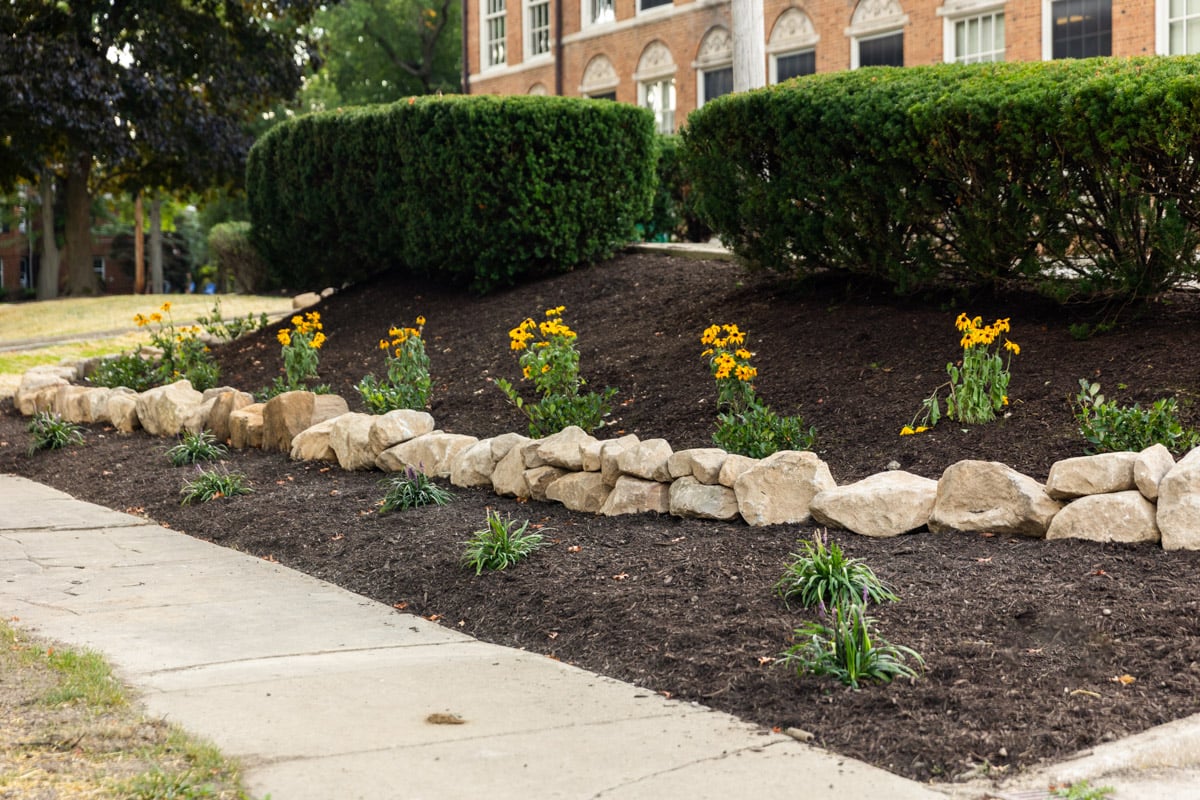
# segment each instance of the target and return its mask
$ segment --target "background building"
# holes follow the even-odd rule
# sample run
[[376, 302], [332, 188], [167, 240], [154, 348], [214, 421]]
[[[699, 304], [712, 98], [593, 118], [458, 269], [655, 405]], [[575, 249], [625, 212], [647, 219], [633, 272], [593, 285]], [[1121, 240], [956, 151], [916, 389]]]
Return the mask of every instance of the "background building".
[[[762, 67], [767, 84], [798, 75], [877, 65], [907, 66], [948, 61], [1022, 61], [1076, 57], [1200, 53], [1200, 3], [1195, 0], [768, 0], [763, 0], [765, 58]], [[467, 91], [472, 94], [553, 94], [614, 99], [654, 109], [661, 131], [674, 131], [704, 101], [733, 90], [730, 0], [464, 0]]]

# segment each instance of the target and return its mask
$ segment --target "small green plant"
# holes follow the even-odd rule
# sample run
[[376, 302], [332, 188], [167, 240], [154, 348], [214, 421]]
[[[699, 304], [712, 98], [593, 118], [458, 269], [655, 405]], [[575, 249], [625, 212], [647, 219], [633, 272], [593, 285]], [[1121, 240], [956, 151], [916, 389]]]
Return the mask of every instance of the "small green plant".
[[198, 322], [208, 334], [221, 341], [228, 342], [266, 327], [269, 321], [266, 312], [262, 313], [257, 317], [249, 313], [243, 318], [236, 318], [229, 320], [223, 319], [220, 307], [220, 298], [215, 300], [211, 314], [207, 316], [202, 315], [197, 318]]
[[728, 452], [760, 459], [781, 450], [805, 450], [812, 447], [816, 436], [815, 427], [806, 427], [801, 416], [779, 416], [757, 397], [752, 381], [759, 374], [751, 362], [754, 354], [744, 348], [746, 333], [736, 325], [713, 325], [702, 333], [701, 342], [706, 348], [701, 355], [708, 358], [710, 369], [717, 386], [719, 412], [713, 438], [714, 444]]
[[[919, 667], [923, 666], [923, 659], [915, 650], [887, 642], [873, 633], [875, 620], [865, 615], [865, 603], [852, 601], [844, 605], [835, 605], [830, 612], [822, 602], [819, 606], [820, 620], [806, 623], [794, 632], [796, 643], [782, 654], [780, 663], [796, 669], [798, 675], [833, 676], [845, 685], [857, 690], [864, 681], [886, 683], [898, 677], [917, 677]], [[907, 663], [910, 658], [917, 664], [917, 669]]]
[[33, 438], [28, 452], [30, 455], [39, 450], [49, 450], [60, 449], [73, 445], [83, 444], [84, 440], [82, 429], [79, 425], [64, 420], [60, 415], [44, 411], [34, 414], [27, 428]]
[[216, 386], [219, 379], [219, 368], [211, 357], [209, 349], [199, 338], [200, 326], [185, 326], [177, 328], [170, 313], [171, 305], [169, 301], [163, 303], [159, 310], [147, 316], [136, 314], [134, 320], [138, 327], [150, 327], [151, 344], [160, 351], [153, 382], [158, 385], [183, 379], [187, 379], [195, 389], [202, 391]]
[[387, 377], [378, 381], [373, 374], [366, 375], [355, 387], [369, 410], [375, 414], [382, 414], [395, 409], [409, 409], [422, 410], [427, 406], [431, 390], [430, 363], [422, 337], [425, 318], [418, 315], [415, 327], [392, 327], [389, 331], [389, 339], [380, 340], [379, 347], [386, 353]]
[[1086, 322], [1068, 324], [1068, 330], [1073, 339], [1080, 341], [1084, 341], [1098, 335], [1110, 332], [1116, 328], [1116, 323], [1110, 321], [1093, 324]]
[[167, 450], [167, 455], [171, 463], [175, 466], [180, 466], [219, 459], [227, 454], [227, 449], [217, 441], [214, 434], [206, 430], [196, 432], [184, 432], [179, 443]]
[[1080, 379], [1080, 390], [1075, 401], [1075, 415], [1081, 434], [1088, 443], [1087, 453], [1123, 451], [1139, 451], [1158, 443], [1177, 453], [1191, 449], [1200, 443], [1200, 432], [1193, 429], [1185, 429], [1179, 419], [1177, 401], [1173, 398], [1155, 400], [1149, 409], [1144, 409], [1138, 404], [1122, 407], [1112, 400], [1106, 400], [1099, 384]]
[[828, 538], [827, 532], [816, 532], [811, 541], [801, 540], [799, 553], [792, 553], [784, 574], [775, 585], [775, 591], [785, 602], [796, 600], [803, 608], [813, 608], [822, 604], [838, 607], [855, 602], [860, 598], [877, 603], [895, 601], [899, 598], [877, 577], [872, 569], [858, 559], [846, 557], [837, 542]]
[[565, 306], [545, 310], [545, 319], [540, 323], [528, 318], [509, 332], [511, 350], [520, 352], [519, 361], [524, 379], [532, 381], [541, 398], [537, 403], [527, 403], [510, 382], [504, 379], [496, 379], [495, 383], [511, 403], [530, 420], [529, 432], [532, 438], [542, 438], [574, 425], [589, 432], [599, 428], [611, 410], [610, 401], [618, 390], [609, 387], [602, 393], [580, 393], [586, 382], [579, 374], [579, 354], [576, 348], [577, 335], [562, 319]]
[[328, 386], [309, 387], [308, 382], [318, 379], [319, 352], [326, 340], [319, 312], [314, 311], [291, 317], [292, 328], [282, 328], [277, 334], [277, 339], [281, 346], [281, 353], [285, 374], [276, 378], [272, 385], [258, 393], [258, 398], [264, 400], [289, 391], [306, 390], [322, 393], [328, 393]]
[[1065, 786], [1051, 787], [1051, 796], [1057, 798], [1064, 798], [1064, 800], [1101, 800], [1114, 792], [1113, 787], [1093, 787], [1085, 780]]
[[157, 370], [155, 364], [135, 353], [128, 353], [109, 358], [101, 359], [87, 380], [95, 386], [111, 388], [126, 387], [140, 393], [155, 386], [157, 378]]
[[474, 532], [465, 544], [466, 548], [462, 558], [463, 565], [475, 570], [477, 576], [485, 570], [502, 570], [519, 562], [544, 544], [544, 538], [541, 533], [529, 530], [530, 523], [526, 521], [518, 527], [516, 522], [510, 518], [502, 519], [499, 513], [489, 508], [485, 527]]
[[[911, 424], [904, 426], [899, 433], [903, 436], [924, 432], [937, 424], [941, 416], [939, 395], [942, 389], [948, 388], [949, 392], [946, 402], [946, 417], [965, 424], [982, 424], [994, 420], [998, 412], [1009, 404], [1008, 389], [1011, 377], [1010, 369], [1012, 356], [1020, 354], [1020, 346], [1006, 337], [1002, 346], [992, 349], [1002, 335], [1012, 330], [1009, 318], [998, 319], [990, 325], [983, 325], [981, 317], [970, 318], [961, 312], [956, 321], [956, 327], [962, 334], [960, 342], [964, 356], [959, 364], [949, 363], [946, 368], [950, 378], [948, 382], [939, 387], [925, 400]], [[1001, 354], [1001, 350], [1008, 352], [1007, 362]]]
[[423, 472], [407, 465], [403, 472], [385, 479], [380, 483], [387, 488], [379, 512], [383, 514], [396, 510], [405, 510], [428, 505], [444, 506], [454, 498], [453, 493], [436, 484]]
[[198, 474], [196, 478], [184, 484], [180, 492], [182, 497], [181, 505], [188, 505], [194, 502], [207, 502], [214, 499], [248, 494], [252, 492], [245, 475], [235, 472], [231, 473], [223, 469], [214, 469], [206, 470], [198, 468]]

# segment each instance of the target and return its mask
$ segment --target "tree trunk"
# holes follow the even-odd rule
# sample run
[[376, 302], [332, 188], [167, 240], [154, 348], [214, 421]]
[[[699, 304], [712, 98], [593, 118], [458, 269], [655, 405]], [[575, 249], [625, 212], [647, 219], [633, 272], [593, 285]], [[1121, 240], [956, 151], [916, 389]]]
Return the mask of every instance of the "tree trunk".
[[163, 242], [161, 222], [161, 216], [162, 198], [153, 194], [149, 204], [150, 220], [149, 254], [151, 293], [156, 294], [164, 294], [163, 255]]
[[64, 294], [71, 296], [91, 296], [99, 293], [100, 285], [93, 268], [93, 244], [91, 232], [91, 199], [88, 184], [92, 161], [88, 153], [70, 163], [65, 185], [66, 208], [65, 259], [67, 267], [67, 280]]
[[135, 273], [134, 290], [135, 294], [144, 294], [146, 285], [145, 274], [143, 210], [143, 202], [142, 193], [139, 189], [135, 199], [135, 232], [134, 236], [135, 256]]
[[58, 295], [61, 261], [56, 239], [55, 226], [54, 193], [56, 177], [48, 169], [39, 175], [39, 194], [40, 198], [43, 234], [42, 252], [40, 270], [37, 277], [37, 300], [55, 299]]

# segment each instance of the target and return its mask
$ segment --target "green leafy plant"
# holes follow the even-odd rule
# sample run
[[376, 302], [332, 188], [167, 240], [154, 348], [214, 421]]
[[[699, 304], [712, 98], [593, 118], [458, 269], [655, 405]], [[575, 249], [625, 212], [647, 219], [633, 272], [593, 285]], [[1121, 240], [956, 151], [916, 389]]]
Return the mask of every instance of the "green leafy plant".
[[396, 510], [404, 510], [429, 505], [443, 506], [455, 497], [453, 493], [436, 484], [424, 472], [407, 465], [403, 472], [385, 479], [380, 483], [387, 488], [380, 509], [381, 515]]
[[219, 340], [228, 342], [266, 327], [269, 321], [266, 312], [262, 313], [257, 317], [249, 313], [243, 318], [234, 318], [230, 320], [226, 320], [222, 317], [219, 297], [215, 302], [211, 314], [206, 316], [202, 315], [197, 318], [198, 322], [208, 334]]
[[1081, 434], [1089, 444], [1087, 452], [1139, 451], [1155, 444], [1162, 444], [1175, 453], [1187, 451], [1200, 443], [1200, 431], [1184, 428], [1178, 416], [1178, 405], [1175, 398], [1158, 399], [1146, 410], [1136, 403], [1132, 406], [1118, 406], [1115, 401], [1105, 399], [1099, 384], [1080, 379], [1080, 390], [1075, 400], [1075, 415]]
[[188, 505], [194, 502], [207, 502], [214, 499], [248, 494], [252, 492], [245, 475], [240, 473], [219, 469], [204, 470], [198, 468], [198, 474], [196, 478], [184, 484], [180, 492], [182, 496], [181, 505]]
[[785, 602], [795, 600], [805, 609], [822, 605], [840, 607], [862, 598], [877, 603], [899, 600], [897, 596], [880, 580], [869, 566], [857, 559], [846, 557], [836, 541], [829, 539], [827, 532], [816, 532], [811, 541], [805, 540], [800, 541], [800, 552], [789, 555], [792, 560], [775, 586], [775, 591]]
[[318, 379], [319, 351], [326, 340], [319, 312], [313, 311], [291, 317], [291, 328], [281, 328], [277, 334], [277, 339], [281, 346], [281, 354], [284, 366], [284, 375], [276, 378], [271, 386], [258, 393], [260, 398], [267, 399], [289, 391], [306, 390], [322, 393], [328, 393], [328, 386], [309, 387], [308, 382]]
[[[1009, 404], [1008, 389], [1011, 377], [1010, 370], [1012, 356], [1020, 353], [1020, 346], [1006, 337], [1002, 345], [997, 344], [1000, 336], [1010, 331], [1010, 319], [998, 319], [990, 325], [983, 325], [981, 317], [970, 318], [961, 312], [956, 321], [956, 327], [962, 334], [963, 357], [959, 364], [946, 364], [950, 381], [937, 388], [923, 403], [912, 423], [901, 428], [901, 435], [910, 435], [923, 432], [937, 424], [941, 416], [939, 393], [944, 388], [950, 389], [946, 402], [946, 416], [956, 421], [967, 424], [981, 424], [994, 420], [1001, 409]], [[1001, 354], [1001, 350], [1008, 352], [1007, 362]]]
[[176, 327], [170, 312], [172, 304], [168, 301], [163, 303], [159, 310], [147, 316], [136, 314], [134, 320], [138, 327], [149, 327], [151, 344], [160, 351], [154, 377], [155, 385], [186, 379], [199, 391], [214, 387], [219, 379], [219, 367], [212, 359], [207, 345], [199, 339], [200, 326], [188, 326]]
[[154, 386], [157, 379], [157, 370], [154, 363], [134, 353], [128, 353], [109, 358], [101, 359], [87, 380], [94, 385], [107, 388], [126, 387], [140, 393]]
[[1052, 797], [1068, 800], [1101, 800], [1114, 792], [1113, 787], [1091, 787], [1086, 780], [1073, 783], [1067, 786], [1052, 787], [1051, 792]]
[[[898, 677], [916, 678], [924, 660], [915, 650], [887, 642], [873, 633], [875, 620], [865, 615], [865, 604], [852, 601], [844, 605], [835, 605], [830, 612], [822, 602], [819, 606], [820, 620], [806, 623], [794, 632], [796, 643], [782, 654], [780, 663], [796, 669], [798, 675], [833, 676], [845, 685], [857, 690], [864, 681], [886, 683]], [[917, 669], [907, 663], [910, 658], [917, 664]]]
[[214, 434], [206, 429], [198, 432], [185, 431], [178, 443], [166, 451], [171, 463], [175, 466], [180, 466], [218, 459], [226, 455], [228, 451], [222, 444], [218, 443]]
[[424, 409], [428, 403], [432, 385], [429, 372], [430, 362], [422, 337], [425, 317], [417, 316], [414, 327], [392, 327], [389, 331], [389, 339], [380, 340], [379, 347], [386, 353], [387, 377], [378, 381], [373, 374], [368, 374], [354, 386], [371, 413], [380, 414], [397, 409]]
[[44, 411], [33, 414], [27, 428], [33, 438], [28, 452], [30, 455], [39, 450], [49, 450], [60, 449], [73, 445], [82, 444], [84, 440], [82, 429], [79, 425], [64, 420], [60, 415]]
[[710, 370], [717, 385], [719, 411], [713, 441], [719, 447], [729, 452], [761, 459], [781, 450], [803, 450], [811, 448], [816, 436], [815, 428], [805, 426], [801, 416], [779, 416], [757, 397], [753, 384], [758, 371], [751, 363], [754, 354], [744, 348], [746, 333], [736, 325], [711, 325], [701, 334], [701, 343], [707, 347], [701, 354], [709, 359]]
[[509, 332], [511, 350], [520, 352], [519, 361], [524, 379], [532, 382], [542, 398], [536, 403], [527, 403], [510, 382], [504, 379], [496, 379], [495, 383], [511, 403], [530, 420], [529, 432], [532, 438], [542, 438], [574, 425], [590, 432], [600, 427], [611, 410], [610, 402], [617, 390], [610, 387], [599, 393], [580, 393], [586, 382], [579, 374], [579, 354], [576, 348], [577, 335], [562, 319], [565, 306], [545, 310], [545, 319], [540, 323], [528, 318]]
[[485, 570], [502, 570], [517, 563], [545, 544], [542, 533], [528, 530], [531, 523], [527, 521], [518, 526], [513, 519], [502, 519], [499, 513], [489, 508], [485, 527], [474, 532], [465, 545], [466, 549], [462, 557], [462, 564], [475, 570], [477, 576]]

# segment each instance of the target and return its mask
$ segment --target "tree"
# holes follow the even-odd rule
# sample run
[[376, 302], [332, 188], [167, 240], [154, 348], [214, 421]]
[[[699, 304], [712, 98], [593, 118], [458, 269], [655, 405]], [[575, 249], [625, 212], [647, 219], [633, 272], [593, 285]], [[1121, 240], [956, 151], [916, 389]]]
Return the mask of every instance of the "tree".
[[347, 0], [341, 4], [321, 12], [314, 17], [314, 30], [324, 65], [322, 71], [305, 91], [316, 107], [327, 107], [334, 104], [353, 105], [392, 102], [411, 95], [459, 91], [461, 75], [461, 13], [458, 0]]
[[23, 177], [31, 180], [47, 166], [62, 178], [66, 213], [64, 257], [67, 268], [67, 294], [86, 294], [99, 290], [91, 265], [90, 202], [93, 181], [102, 180], [124, 188], [198, 189], [239, 178], [251, 140], [245, 125], [251, 113], [295, 96], [305, 64], [306, 41], [296, 27], [310, 19], [318, 0], [57, 0], [12, 0], [0, 4], [0, 125], [7, 135], [0, 142], [0, 187]]

